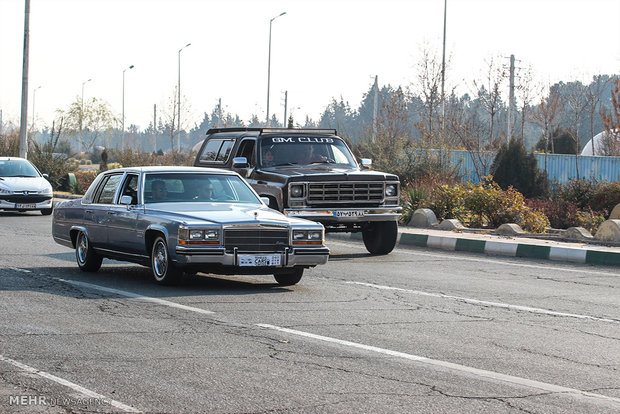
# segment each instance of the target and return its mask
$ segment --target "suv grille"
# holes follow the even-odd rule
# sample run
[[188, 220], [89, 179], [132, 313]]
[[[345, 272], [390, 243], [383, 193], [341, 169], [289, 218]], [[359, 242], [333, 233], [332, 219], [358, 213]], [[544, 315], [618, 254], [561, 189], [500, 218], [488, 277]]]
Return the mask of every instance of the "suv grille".
[[383, 202], [384, 188], [383, 182], [360, 182], [336, 183], [331, 182], [327, 183], [308, 183], [308, 204], [319, 204], [327, 202], [334, 203], [379, 203]]
[[232, 252], [236, 246], [239, 251], [252, 252], [282, 252], [289, 244], [289, 233], [288, 229], [224, 229], [224, 245], [227, 252]]

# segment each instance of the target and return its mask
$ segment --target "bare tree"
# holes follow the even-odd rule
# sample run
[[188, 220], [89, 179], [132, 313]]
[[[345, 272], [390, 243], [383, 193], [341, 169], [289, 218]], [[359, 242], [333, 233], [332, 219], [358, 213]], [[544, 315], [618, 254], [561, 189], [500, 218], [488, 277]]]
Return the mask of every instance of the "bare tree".
[[590, 133], [589, 135], [592, 140], [592, 155], [595, 155], [595, 144], [593, 139], [595, 134], [594, 127], [594, 119], [601, 114], [601, 102], [603, 93], [610, 81], [609, 77], [604, 77], [600, 75], [596, 75], [590, 84], [585, 89], [585, 103], [586, 105], [585, 110], [587, 111], [589, 119]]
[[495, 119], [502, 105], [500, 90], [505, 77], [504, 70], [501, 65], [496, 65], [492, 57], [487, 63], [487, 69], [486, 78], [482, 81], [474, 81], [474, 85], [476, 88], [477, 96], [481, 103], [484, 110], [488, 113], [490, 118], [489, 138], [489, 142], [492, 146], [495, 142], [494, 134], [495, 124]]
[[602, 148], [605, 155], [620, 156], [620, 78], [616, 77], [614, 84], [614, 88], [611, 92], [612, 110], [608, 113], [604, 113], [601, 115], [605, 127], [605, 131]]
[[535, 89], [533, 81], [532, 67], [527, 67], [523, 74], [519, 76], [519, 85], [517, 88], [517, 97], [520, 101], [521, 105], [521, 138], [524, 139], [524, 128], [525, 124], [530, 117], [528, 113], [535, 94]]
[[[161, 106], [162, 110], [160, 115], [160, 119], [163, 120], [164, 129], [168, 131], [170, 138], [171, 150], [175, 151], [175, 136], [179, 136], [180, 140], [180, 131], [177, 130], [178, 108], [178, 99], [177, 86], [175, 86], [171, 95], [168, 99], [167, 103]], [[183, 96], [181, 102], [181, 112], [183, 116], [181, 118], [182, 121], [180, 127], [182, 132], [190, 123], [191, 113], [187, 97]]]
[[435, 56], [425, 47], [422, 51], [422, 59], [418, 62], [417, 79], [419, 84], [418, 88], [420, 95], [423, 99], [422, 114], [422, 120], [417, 126], [422, 136], [431, 148], [438, 140], [438, 127], [440, 122], [438, 115], [441, 99], [441, 78], [442, 68], [441, 61]]
[[80, 147], [86, 152], [90, 151], [99, 138], [110, 137], [115, 127], [119, 121], [115, 116], [110, 106], [107, 102], [94, 97], [89, 101], [82, 103], [79, 97], [71, 105], [67, 111], [57, 111], [58, 115], [65, 120], [65, 133], [74, 137], [80, 143]]
[[575, 163], [577, 178], [578, 180], [580, 175], [579, 170], [578, 159], [581, 149], [581, 144], [579, 136], [579, 132], [585, 110], [587, 106], [586, 93], [586, 87], [580, 82], [575, 82], [568, 85], [566, 89], [564, 111], [570, 126], [568, 130], [571, 137], [574, 141], [576, 145], [575, 156]]
[[533, 114], [534, 121], [543, 129], [543, 136], [545, 140], [545, 163], [544, 170], [547, 171], [547, 155], [549, 151], [549, 144], [551, 144], [551, 153], [554, 153], [554, 145], [552, 136], [557, 124], [557, 117], [560, 110], [560, 100], [556, 88], [549, 88], [547, 96], [542, 98], [540, 103]]

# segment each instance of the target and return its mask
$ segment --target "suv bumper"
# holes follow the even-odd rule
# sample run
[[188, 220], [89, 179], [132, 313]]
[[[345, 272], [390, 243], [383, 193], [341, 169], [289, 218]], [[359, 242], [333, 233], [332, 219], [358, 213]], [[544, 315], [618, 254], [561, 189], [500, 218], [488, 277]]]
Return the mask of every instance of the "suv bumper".
[[378, 221], [397, 221], [402, 214], [402, 207], [396, 207], [344, 208], [302, 208], [284, 209], [283, 213], [288, 216], [302, 218], [320, 222], [341, 223], [369, 222]]

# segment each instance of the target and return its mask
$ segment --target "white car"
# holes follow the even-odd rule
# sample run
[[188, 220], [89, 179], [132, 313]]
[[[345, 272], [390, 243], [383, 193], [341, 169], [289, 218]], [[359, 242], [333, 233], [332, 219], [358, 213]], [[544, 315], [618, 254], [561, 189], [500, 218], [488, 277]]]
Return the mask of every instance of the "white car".
[[41, 174], [35, 166], [26, 159], [17, 157], [0, 157], [0, 210], [20, 211], [35, 210], [40, 210], [43, 215], [50, 215], [53, 210], [53, 192], [51, 184], [46, 179], [47, 175]]

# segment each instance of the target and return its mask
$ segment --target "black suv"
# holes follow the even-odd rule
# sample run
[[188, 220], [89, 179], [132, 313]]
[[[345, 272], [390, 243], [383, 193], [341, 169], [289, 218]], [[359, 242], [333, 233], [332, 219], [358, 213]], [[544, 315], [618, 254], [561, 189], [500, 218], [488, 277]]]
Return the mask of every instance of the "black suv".
[[335, 130], [312, 129], [246, 128], [224, 128], [209, 130], [195, 160], [194, 166], [223, 168], [234, 170], [247, 180], [260, 196], [268, 200], [269, 206], [289, 216], [299, 217], [319, 222], [324, 225], [326, 232], [361, 232], [367, 250], [373, 254], [386, 254], [392, 251], [396, 243], [398, 230], [397, 223], [403, 209], [399, 205], [400, 182], [396, 175], [367, 170], [371, 163], [368, 159], [361, 159], [362, 170], [345, 141], [338, 137]]

